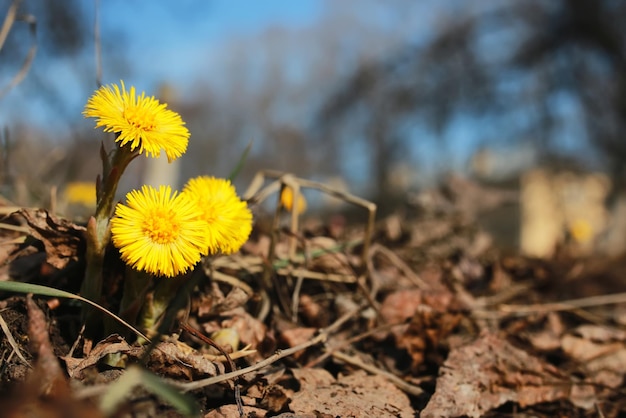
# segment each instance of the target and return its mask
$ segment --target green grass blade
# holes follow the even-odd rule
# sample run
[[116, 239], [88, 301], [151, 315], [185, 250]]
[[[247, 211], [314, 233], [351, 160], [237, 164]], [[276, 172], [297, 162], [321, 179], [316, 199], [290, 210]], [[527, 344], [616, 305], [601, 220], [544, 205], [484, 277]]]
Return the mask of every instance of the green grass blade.
[[200, 410], [197, 404], [192, 397], [179, 391], [165, 382], [159, 377], [148, 371], [135, 366], [130, 366], [124, 374], [115, 382], [111, 384], [106, 392], [102, 397], [100, 401], [100, 408], [104, 414], [110, 416], [116, 411], [120, 403], [124, 401], [133, 388], [140, 385], [147, 390], [168, 403], [175, 408], [182, 414], [186, 416], [193, 417], [200, 416]]
[[228, 179], [232, 182], [240, 172], [244, 165], [252, 146], [253, 141], [251, 140], [246, 147], [234, 169], [229, 176]]
[[31, 293], [42, 296], [63, 298], [77, 300], [90, 305], [108, 315], [133, 332], [137, 335], [149, 341], [150, 341], [145, 335], [121, 318], [96, 303], [81, 296], [65, 291], [41, 285], [20, 282], [8, 281], [0, 281], [0, 291], [3, 291], [19, 293]]

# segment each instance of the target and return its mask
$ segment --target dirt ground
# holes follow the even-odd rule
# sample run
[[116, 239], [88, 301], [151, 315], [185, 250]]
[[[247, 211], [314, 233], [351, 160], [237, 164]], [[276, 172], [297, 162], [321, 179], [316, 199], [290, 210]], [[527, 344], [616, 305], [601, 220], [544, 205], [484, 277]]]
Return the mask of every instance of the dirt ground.
[[[565, 243], [551, 259], [529, 258], [495, 246], [494, 239], [469, 216], [458, 211], [420, 208], [408, 204], [391, 215], [378, 218], [369, 240], [366, 222], [346, 213], [307, 217], [298, 229], [291, 232], [286, 218], [274, 232], [270, 222], [260, 222], [241, 253], [209, 260], [195, 272], [203, 278], [188, 294], [173, 326], [150, 351], [123, 328], [114, 335], [98, 335], [98, 330], [81, 330], [81, 303], [71, 299], [0, 292], [0, 395], [0, 409], [6, 417], [44, 416], [49, 417], [176, 417], [183, 413], [166, 397], [140, 386], [128, 388], [114, 410], [102, 410], [103, 400], [118, 379], [136, 363], [190, 396], [205, 417], [281, 417], [625, 417], [626, 324], [626, 257], [578, 256]], [[0, 280], [34, 283], [78, 294], [84, 264], [83, 227], [37, 210], [22, 210], [4, 217], [0, 250], [3, 263]], [[107, 265], [107, 293], [101, 304], [115, 310], [123, 268], [113, 251]]]

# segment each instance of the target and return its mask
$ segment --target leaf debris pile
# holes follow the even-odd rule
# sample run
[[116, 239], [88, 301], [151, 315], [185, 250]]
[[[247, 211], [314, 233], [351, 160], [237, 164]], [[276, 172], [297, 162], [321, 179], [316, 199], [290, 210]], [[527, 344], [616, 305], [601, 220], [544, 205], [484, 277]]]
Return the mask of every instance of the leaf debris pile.
[[[566, 250], [549, 260], [502, 254], [469, 213], [448, 208], [417, 215], [408, 211], [379, 220], [366, 257], [362, 256], [364, 227], [350, 224], [338, 214], [325, 221], [312, 219], [296, 232], [284, 226], [275, 232], [260, 225], [240, 253], [215, 259], [205, 270], [206, 279], [191, 293], [186, 308], [179, 313], [178, 320], [215, 340], [235, 362], [239, 377], [219, 380], [232, 372], [225, 356], [177, 327], [145, 359], [146, 347], [133, 344], [132, 336], [122, 333], [93, 340], [82, 334], [78, 307], [68, 302], [3, 294], [0, 302], [2, 323], [0, 384], [3, 395], [0, 407], [19, 416], [35, 409], [57, 416], [73, 407], [78, 416], [103, 417], [98, 401], [124, 375], [124, 366], [143, 361], [147, 368], [192, 397], [205, 417], [238, 416], [237, 393], [246, 416], [368, 416], [477, 417], [524, 413], [536, 416], [621, 416], [626, 410], [624, 378], [626, 367], [626, 287], [622, 274], [626, 269], [626, 258], [569, 257]], [[22, 210], [5, 218], [2, 236], [2, 280], [20, 280], [77, 292], [84, 247], [79, 226], [41, 211]], [[154, 394], [138, 387], [130, 391], [111, 416], [178, 416], [180, 412]]]

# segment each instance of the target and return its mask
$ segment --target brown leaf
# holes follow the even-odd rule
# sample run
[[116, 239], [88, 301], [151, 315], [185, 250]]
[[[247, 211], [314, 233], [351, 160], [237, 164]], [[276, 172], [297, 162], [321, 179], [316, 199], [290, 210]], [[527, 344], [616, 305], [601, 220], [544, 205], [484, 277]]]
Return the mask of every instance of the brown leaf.
[[57, 218], [42, 209], [34, 210], [22, 209], [18, 212], [24, 218], [31, 229], [31, 235], [42, 242], [45, 248], [47, 259], [47, 263], [58, 269], [63, 269], [69, 262], [78, 260], [79, 249], [84, 246], [84, 233], [86, 229], [67, 220]]
[[575, 334], [581, 337], [598, 342], [626, 341], [626, 332], [623, 330], [604, 325], [585, 324], [578, 327], [574, 330]]
[[540, 403], [570, 398], [571, 385], [569, 379], [561, 375], [559, 371], [549, 364], [513, 346], [494, 334], [485, 334], [471, 344], [452, 350], [440, 371], [436, 390], [425, 409], [421, 413], [420, 417], [458, 417], [462, 416], [479, 417], [507, 402], [514, 402], [523, 407]]
[[442, 353], [447, 346], [446, 339], [459, 323], [461, 319], [461, 315], [448, 312], [439, 312], [426, 305], [422, 305], [417, 310], [405, 332], [401, 335], [397, 336], [396, 342], [398, 347], [406, 349], [412, 360], [411, 369], [414, 373], [418, 373], [421, 365], [426, 361], [429, 365], [436, 364], [440, 364], [443, 362]]
[[305, 391], [314, 390], [319, 387], [325, 387], [334, 383], [335, 379], [329, 372], [324, 369], [316, 368], [300, 368], [292, 370], [292, 374], [298, 381], [300, 385], [300, 391]]
[[423, 303], [423, 292], [418, 289], [406, 289], [390, 293], [384, 300], [380, 309], [381, 316], [382, 316], [386, 323], [394, 324], [403, 322], [414, 316], [414, 315], [417, 310], [419, 305]]
[[85, 358], [80, 359], [71, 357], [61, 357], [65, 361], [68, 373], [72, 378], [83, 379], [83, 370], [97, 364], [101, 359], [110, 354], [119, 353], [128, 353], [132, 347], [119, 335], [111, 335], [104, 340], [99, 342], [89, 353], [89, 355]]
[[328, 310], [308, 294], [302, 294], [299, 299], [299, 310], [303, 318], [307, 324], [318, 328], [322, 328], [328, 325]]
[[68, 391], [67, 381], [52, 347], [48, 330], [48, 322], [44, 313], [33, 300], [31, 295], [27, 295], [26, 300], [29, 321], [28, 324], [28, 333], [30, 341], [30, 349], [37, 362], [36, 364], [38, 373], [43, 378], [39, 382], [41, 394], [46, 394], [58, 392], [66, 394]]
[[341, 377], [336, 381], [329, 375], [325, 377], [321, 376], [322, 372], [311, 374], [301, 371], [295, 375], [308, 380], [308, 382], [303, 382], [302, 389], [295, 393], [289, 407], [297, 416], [306, 416], [310, 414], [317, 416], [333, 416], [361, 418], [382, 417], [413, 417], [414, 413], [408, 397], [394, 385], [381, 376], [374, 376], [368, 375], [363, 372], [357, 372], [349, 376]]
[[562, 321], [559, 313], [553, 312], [547, 314], [546, 318], [547, 320], [544, 329], [536, 333], [531, 334], [528, 338], [535, 349], [546, 352], [556, 350], [561, 348], [561, 337], [564, 331], [565, 327]]
[[[217, 408], [204, 415], [204, 418], [228, 418], [240, 416], [236, 405], [232, 404], [228, 405], [224, 405]], [[263, 409], [244, 405], [243, 407], [245, 416], [262, 418], [266, 417], [267, 411]]]
[[27, 381], [0, 395], [0, 414], [5, 417], [21, 418], [32, 417], [61, 418], [101, 418], [102, 414], [93, 404], [78, 400], [73, 398], [66, 378], [53, 351], [48, 332], [48, 322], [46, 316], [29, 295], [26, 300], [29, 321], [28, 332], [33, 355], [37, 358], [34, 369]]
[[252, 316], [242, 308], [238, 308], [230, 312], [224, 313], [224, 315], [228, 314], [232, 316], [222, 321], [221, 324], [222, 328], [231, 328], [237, 331], [242, 345], [248, 346], [252, 349], [257, 349], [265, 338], [267, 331], [266, 326], [257, 319]]
[[561, 348], [568, 356], [577, 361], [584, 363], [615, 352], [623, 348], [623, 344], [618, 342], [614, 343], [596, 343], [590, 340], [568, 334], [561, 339]]
[[[305, 327], [296, 327], [294, 328], [286, 329], [280, 333], [280, 340], [289, 347], [293, 347], [297, 345], [301, 344], [309, 340], [314, 336], [317, 331], [317, 328]], [[299, 359], [306, 352], [303, 350], [299, 352], [294, 354], [294, 359]]]
[[[621, 330], [613, 330], [608, 327], [601, 327], [593, 325], [576, 328], [575, 335], [567, 334], [562, 339], [562, 350], [566, 355], [580, 363], [580, 367], [586, 374], [589, 380], [599, 385], [610, 388], [616, 388], [622, 385], [623, 377], [626, 373], [626, 347], [624, 342], [616, 341], [622, 338]], [[583, 335], [586, 337], [580, 337], [576, 335]]]
[[337, 241], [331, 238], [322, 236], [312, 237], [307, 243], [309, 250], [312, 252], [322, 252], [321, 255], [312, 258], [309, 268], [313, 270], [328, 273], [351, 275], [353, 271], [346, 255], [338, 250], [339, 245]]
[[[214, 376], [224, 373], [224, 365], [210, 360], [209, 356], [205, 356], [188, 346], [174, 342], [162, 342], [150, 353], [150, 357], [148, 363], [148, 367], [156, 373], [164, 375], [173, 378], [182, 378], [190, 380], [194, 378], [202, 378]], [[128, 354], [131, 358], [142, 359], [145, 350], [145, 347], [132, 347]]]

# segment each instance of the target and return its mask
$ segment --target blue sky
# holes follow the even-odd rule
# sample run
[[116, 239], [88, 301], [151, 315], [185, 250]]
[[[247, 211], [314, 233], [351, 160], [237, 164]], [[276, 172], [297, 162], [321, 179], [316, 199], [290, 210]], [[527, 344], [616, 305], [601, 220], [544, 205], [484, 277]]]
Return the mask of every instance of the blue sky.
[[[226, 61], [236, 40], [243, 41], [245, 59], [237, 63], [247, 70], [245, 77], [257, 76], [256, 66], [262, 67], [272, 55], [263, 50], [255, 58], [255, 40], [270, 27], [293, 29], [294, 39], [316, 42], [315, 36], [324, 31], [328, 22], [342, 13], [349, 18], [354, 17], [353, 9], [359, 0], [181, 0], [177, 2], [153, 1], [99, 0], [101, 36], [105, 47], [103, 83], [117, 83], [120, 79], [150, 94], [158, 95], [158, 88], [164, 81], [173, 84], [177, 92], [191, 96], [198, 90], [196, 83], [211, 82], [211, 93], [217, 93], [221, 78], [230, 75]], [[92, 126], [92, 122], [83, 120], [81, 112], [86, 101], [95, 88], [95, 65], [93, 40], [89, 38], [82, 55], [74, 60], [46, 59], [42, 56], [36, 57], [32, 71], [40, 74], [39, 85], [28, 76], [24, 82], [0, 101], [0, 127], [9, 126], [19, 119], [35, 124], [42, 121], [55, 138], [61, 139], [74, 134], [75, 128]], [[369, 2], [365, 20], [354, 23], [341, 46], [348, 59], [339, 66], [348, 72], [362, 58], [348, 41], [353, 38], [359, 39], [357, 28], [370, 25], [380, 33], [406, 41], [408, 35], [413, 43], [438, 25], [436, 2], [418, 3], [420, 13], [402, 13], [389, 2]], [[422, 167], [444, 163], [451, 168], [462, 169], [468, 157], [479, 144], [469, 134], [480, 121], [459, 119], [452, 122], [446, 133], [453, 148], [442, 148], [432, 133], [418, 131], [410, 150], [410, 164], [424, 156], [435, 156], [451, 154], [453, 158], [427, 158]], [[295, 64], [307, 66], [310, 62], [294, 55], [308, 54], [315, 59], [300, 43], [291, 43], [286, 54], [295, 60], [279, 63]], [[41, 100], [41, 84], [53, 86], [59, 106]], [[89, 28], [94, 18], [94, 0], [80, 0]], [[309, 107], [283, 107], [279, 110], [290, 122], [298, 118], [293, 113]], [[387, 48], [389, 44], [369, 44], [358, 46], [367, 50], [369, 59], [376, 56], [376, 48]], [[572, 139], [566, 144], [575, 149], [581, 143], [572, 128], [562, 136]], [[360, 151], [362, 158], [353, 162], [365, 170], [369, 162]], [[10, 77], [5, 68], [0, 73], [3, 86]], [[353, 63], [349, 60], [351, 54], [356, 57]], [[307, 96], [306, 100], [314, 102], [315, 98]], [[406, 17], [403, 25], [396, 23]], [[324, 48], [320, 56], [327, 56]], [[249, 78], [239, 83], [250, 83]], [[429, 171], [436, 173], [438, 166]], [[456, 2], [443, 2], [449, 5]]]
[[[262, 1], [228, 0], [182, 0], [177, 2], [109, 0], [99, 0], [99, 18], [102, 43], [114, 45], [103, 56], [103, 83], [112, 83], [123, 79], [150, 94], [164, 81], [172, 82], [179, 88], [189, 91], [191, 81], [216, 72], [220, 59], [220, 50], [232, 37], [250, 38], [272, 26], [297, 28], [313, 24], [323, 11], [325, 0], [266, 0]], [[95, 87], [95, 63], [93, 42], [90, 34], [80, 61], [46, 59], [40, 54], [35, 57], [30, 71], [44, 74], [37, 83], [27, 76], [24, 82], [0, 100], [0, 124], [9, 124], [19, 119], [43, 123], [56, 129], [71, 128], [71, 124], [79, 120], [82, 106]], [[57, 91], [59, 106], [50, 108], [50, 103], [41, 99], [40, 90], [42, 81]], [[94, 16], [94, 1], [85, 1], [81, 3], [87, 23], [91, 26]], [[93, 84], [83, 85], [76, 78], [77, 69], [93, 79]], [[13, 75], [13, 69], [0, 73], [0, 84], [5, 86]], [[116, 59], [128, 63], [128, 73], [115, 66]], [[73, 122], [70, 115], [77, 115]]]
[[271, 26], [277, 25], [294, 27], [312, 24], [322, 12], [323, 0], [272, 0], [256, 1], [234, 0], [184, 0], [177, 2], [153, 2], [153, 7], [146, 7], [146, 2], [130, 2], [122, 0], [101, 1], [101, 14], [102, 36], [105, 37], [119, 30], [128, 39], [124, 46], [127, 56], [133, 60], [133, 70], [145, 80], [159, 81], [165, 78], [183, 79], [211, 69], [203, 69], [202, 65], [208, 65], [211, 54], [215, 54], [226, 39], [237, 37], [249, 37]]

